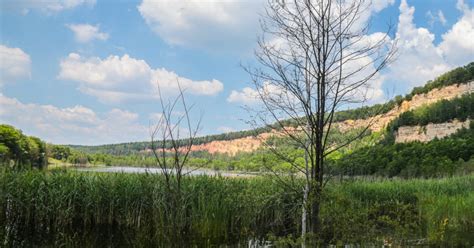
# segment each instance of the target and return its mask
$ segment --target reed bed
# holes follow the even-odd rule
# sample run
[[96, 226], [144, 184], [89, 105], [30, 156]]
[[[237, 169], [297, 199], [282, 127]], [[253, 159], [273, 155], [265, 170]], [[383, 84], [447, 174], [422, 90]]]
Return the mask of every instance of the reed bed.
[[[244, 179], [200, 176], [185, 178], [183, 186], [182, 204], [172, 214], [166, 204], [167, 196], [163, 187], [163, 179], [161, 175], [98, 173], [59, 171], [50, 172], [34, 171], [15, 172], [3, 169], [0, 173], [0, 232], [3, 246], [21, 247], [25, 246], [126, 247], [194, 246], [198, 247], [245, 244], [250, 240], [273, 240], [275, 244], [296, 243], [300, 230], [301, 203], [299, 193], [283, 188], [277, 180], [265, 177], [248, 178]], [[406, 245], [418, 243], [427, 244], [464, 246], [473, 245], [474, 221], [474, 175], [443, 179], [369, 182], [361, 180], [342, 183], [333, 182], [328, 185], [324, 199], [322, 214], [323, 229], [320, 238], [323, 244], [377, 244], [385, 241]], [[173, 235], [173, 226], [178, 224], [184, 227], [178, 236]]]

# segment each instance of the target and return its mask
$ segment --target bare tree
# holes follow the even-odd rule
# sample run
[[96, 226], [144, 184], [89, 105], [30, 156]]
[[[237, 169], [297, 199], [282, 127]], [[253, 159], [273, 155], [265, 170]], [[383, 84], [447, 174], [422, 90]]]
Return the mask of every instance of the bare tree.
[[[395, 42], [389, 41], [390, 26], [386, 33], [369, 34], [369, 22], [364, 18], [372, 3], [362, 0], [305, 0], [277, 1], [270, 0], [265, 15], [260, 22], [264, 33], [258, 41], [258, 47], [255, 54], [260, 67], [244, 67], [250, 75], [264, 108], [262, 112], [257, 112], [258, 121], [278, 127], [283, 134], [298, 144], [305, 152], [305, 165], [291, 163], [295, 170], [301, 172], [306, 180], [303, 190], [302, 236], [310, 232], [317, 236], [321, 227], [320, 218], [321, 196], [325, 185], [326, 161], [327, 156], [361, 137], [369, 127], [363, 128], [359, 134], [340, 144], [334, 144], [329, 142], [336, 112], [345, 106], [354, 106], [366, 102], [372, 91], [372, 84], [378, 79], [379, 73], [393, 58], [395, 53]], [[286, 128], [289, 120], [297, 127], [297, 131]]]
[[[185, 100], [184, 91], [181, 87], [179, 80], [177, 80], [177, 85], [180, 93], [173, 99], [164, 100], [159, 84], [157, 84], [161, 110], [156, 124], [150, 129], [151, 147], [157, 166], [161, 169], [161, 173], [164, 177], [165, 196], [163, 200], [164, 210], [168, 219], [166, 222], [171, 226], [172, 234], [177, 236], [173, 238], [179, 238], [187, 227], [182, 225], [188, 221], [180, 221], [180, 217], [186, 218], [186, 204], [183, 198], [182, 189], [182, 182], [184, 177], [193, 171], [185, 167], [189, 159], [195, 140], [201, 125], [201, 116], [195, 125], [192, 124], [190, 115], [193, 105], [188, 106]], [[176, 107], [180, 106], [182, 114], [177, 113]]]

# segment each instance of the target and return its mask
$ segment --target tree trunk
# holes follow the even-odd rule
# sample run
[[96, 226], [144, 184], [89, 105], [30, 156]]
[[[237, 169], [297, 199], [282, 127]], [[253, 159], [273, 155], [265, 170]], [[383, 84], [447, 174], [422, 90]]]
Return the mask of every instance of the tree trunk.
[[307, 232], [307, 217], [308, 213], [307, 209], [308, 205], [308, 182], [306, 181], [303, 193], [302, 213], [302, 220], [301, 218], [302, 230], [301, 236], [302, 238], [302, 248], [305, 248], [306, 246], [306, 238], [305, 236]]
[[321, 198], [320, 195], [320, 190], [316, 189], [314, 194], [312, 198], [311, 207], [311, 232], [318, 238], [321, 230], [320, 215]]

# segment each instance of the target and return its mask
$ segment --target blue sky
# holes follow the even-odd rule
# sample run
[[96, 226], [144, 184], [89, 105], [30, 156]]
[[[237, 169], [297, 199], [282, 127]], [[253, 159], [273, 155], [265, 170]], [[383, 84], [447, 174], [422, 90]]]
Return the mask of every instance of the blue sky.
[[[263, 6], [263, 1], [246, 0], [236, 1], [200, 1], [145, 0], [133, 1], [69, 0], [28, 1], [1, 0], [0, 28], [0, 123], [7, 123], [22, 129], [27, 135], [34, 135], [54, 143], [95, 144], [148, 140], [148, 125], [160, 110], [154, 85], [158, 82], [166, 95], [176, 95], [176, 77], [185, 86], [188, 100], [195, 104], [195, 116], [203, 112], [202, 135], [249, 128], [244, 121], [249, 117], [242, 105], [255, 105], [249, 76], [240, 68], [241, 63], [255, 63], [252, 53], [259, 31], [258, 18]], [[474, 13], [472, 1], [424, 0], [374, 0], [374, 5], [366, 15], [373, 23], [371, 33], [384, 31], [389, 23], [396, 25], [392, 39], [398, 39], [399, 59], [384, 71], [380, 80], [374, 85], [380, 93], [372, 102], [381, 102], [396, 94], [402, 94], [446, 71], [474, 60]]]

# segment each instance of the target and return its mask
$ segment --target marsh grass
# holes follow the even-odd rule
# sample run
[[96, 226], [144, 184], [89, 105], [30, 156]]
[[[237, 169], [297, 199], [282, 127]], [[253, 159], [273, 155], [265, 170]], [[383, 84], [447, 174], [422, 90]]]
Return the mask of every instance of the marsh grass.
[[[35, 245], [40, 246], [111, 247], [208, 246], [244, 244], [249, 240], [271, 240], [281, 245], [297, 243], [300, 226], [300, 198], [297, 192], [287, 191], [271, 178], [259, 177], [245, 179], [199, 176], [186, 178], [183, 185], [183, 195], [179, 208], [172, 210], [166, 207], [168, 197], [163, 189], [163, 177], [159, 175], [54, 171], [50, 172], [32, 171], [16, 172], [3, 169], [0, 173], [0, 229], [2, 245], [18, 247]], [[325, 193], [322, 214], [323, 228], [320, 242], [324, 244], [380, 244], [386, 241], [401, 245], [408, 245], [416, 243], [455, 246], [473, 245], [474, 206], [474, 175], [460, 177], [424, 180], [356, 181], [329, 184]], [[173, 231], [173, 225], [180, 225], [184, 231], [176, 235]]]

